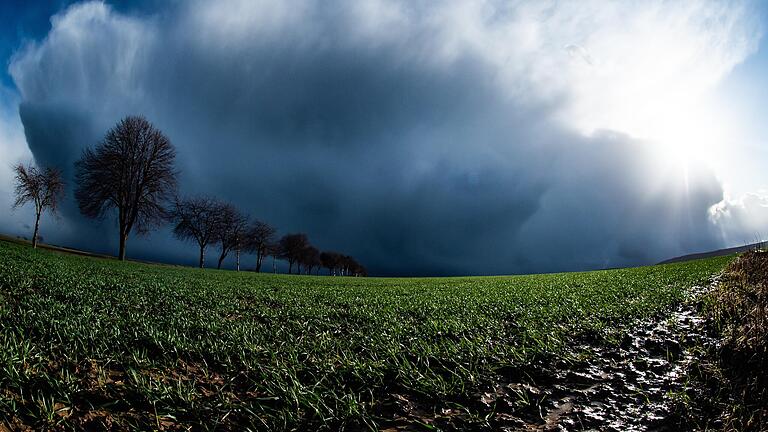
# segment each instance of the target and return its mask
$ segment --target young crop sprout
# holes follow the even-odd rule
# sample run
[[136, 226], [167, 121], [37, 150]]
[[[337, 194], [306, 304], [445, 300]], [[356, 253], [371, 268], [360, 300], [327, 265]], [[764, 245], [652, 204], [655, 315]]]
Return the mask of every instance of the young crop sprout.
[[33, 203], [35, 207], [35, 221], [32, 242], [33, 248], [37, 247], [39, 227], [41, 216], [47, 210], [51, 213], [55, 214], [64, 192], [64, 184], [60, 169], [48, 167], [41, 170], [32, 164], [25, 165], [20, 163], [12, 167], [15, 174], [15, 197], [14, 208], [20, 207], [27, 203]]

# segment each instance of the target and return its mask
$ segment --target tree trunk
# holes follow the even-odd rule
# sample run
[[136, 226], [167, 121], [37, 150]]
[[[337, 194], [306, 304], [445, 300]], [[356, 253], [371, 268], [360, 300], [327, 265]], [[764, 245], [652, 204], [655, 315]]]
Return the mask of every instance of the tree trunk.
[[41, 214], [38, 212], [36, 216], [36, 220], [33, 235], [32, 244], [33, 248], [37, 248], [38, 241], [39, 223]]
[[217, 269], [221, 269], [221, 268], [223, 261], [226, 257], [227, 253], [223, 251], [219, 258], [218, 263]]
[[293, 262], [289, 260], [289, 270], [288, 274], [291, 274], [292, 272], [292, 270]]
[[126, 257], [126, 244], [128, 235], [123, 233], [123, 229], [121, 229], [120, 241], [119, 248], [119, 260], [121, 261], [125, 261]]
[[240, 251], [238, 248], [236, 251], [236, 271], [240, 271]]
[[261, 270], [263, 258], [263, 256], [261, 253], [257, 253], [256, 272], [260, 272]]
[[205, 254], [205, 246], [200, 246], [199, 264], [199, 268], [204, 268]]
[[127, 226], [124, 209], [121, 207], [119, 207], [119, 212], [118, 217], [120, 238], [119, 245], [118, 259], [124, 262], [126, 253], [125, 251], [128, 232]]

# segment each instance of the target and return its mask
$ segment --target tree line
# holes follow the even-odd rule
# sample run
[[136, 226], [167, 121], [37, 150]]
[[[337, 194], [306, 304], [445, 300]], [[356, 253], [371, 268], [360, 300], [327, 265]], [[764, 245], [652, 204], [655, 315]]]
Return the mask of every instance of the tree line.
[[[235, 267], [239, 272], [241, 252], [256, 256], [255, 271], [263, 271], [265, 258], [273, 257], [273, 272], [276, 259], [287, 261], [289, 273], [306, 274], [319, 273], [322, 268], [327, 269], [329, 275], [352, 276], [367, 276], [367, 270], [352, 257], [333, 251], [321, 251], [311, 244], [305, 233], [291, 233], [278, 238], [276, 228], [265, 222], [251, 217], [230, 203], [211, 196], [197, 196], [181, 198], [177, 195], [179, 174], [175, 167], [176, 151], [169, 139], [143, 116], [128, 116], [119, 121], [96, 146], [85, 148], [75, 166], [75, 198], [81, 213], [90, 219], [100, 219], [116, 213], [119, 233], [118, 259], [125, 260], [127, 243], [130, 234], [145, 234], [163, 224], [172, 224], [174, 236], [180, 240], [195, 243], [199, 249], [199, 267], [204, 269], [206, 252], [210, 247], [218, 246], [217, 269], [229, 255], [235, 255]], [[26, 165], [19, 163], [13, 167], [15, 178], [15, 208], [31, 202], [35, 208], [35, 221], [32, 245], [37, 248], [40, 218], [46, 212], [56, 214], [64, 193], [65, 187], [61, 170], [54, 167], [39, 168], [31, 164]]]

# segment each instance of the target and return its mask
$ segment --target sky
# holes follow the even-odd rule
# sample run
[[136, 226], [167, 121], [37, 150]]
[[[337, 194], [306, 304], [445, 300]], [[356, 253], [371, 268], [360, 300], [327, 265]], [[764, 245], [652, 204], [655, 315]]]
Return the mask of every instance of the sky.
[[[768, 97], [767, 5], [758, 1], [444, 1], [377, 0], [280, 2], [263, 0], [99, 2], [30, 2], [10, 0], [0, 3], [0, 233], [30, 236], [31, 208], [11, 209], [13, 186], [11, 164], [23, 161], [62, 168], [68, 181], [68, 196], [58, 217], [45, 217], [40, 228], [45, 242], [114, 254], [118, 243], [115, 218], [92, 221], [80, 216], [73, 195], [73, 165], [84, 148], [96, 145], [110, 127], [125, 115], [142, 114], [167, 135], [177, 149], [181, 196], [212, 195], [232, 202], [254, 217], [274, 224], [281, 233], [304, 232], [321, 249], [342, 251], [357, 258], [375, 275], [477, 275], [586, 270], [650, 264], [679, 255], [750, 243], [768, 237], [768, 126], [764, 119]], [[194, 265], [195, 245], [175, 240], [166, 226], [146, 236], [129, 239], [128, 257]]]

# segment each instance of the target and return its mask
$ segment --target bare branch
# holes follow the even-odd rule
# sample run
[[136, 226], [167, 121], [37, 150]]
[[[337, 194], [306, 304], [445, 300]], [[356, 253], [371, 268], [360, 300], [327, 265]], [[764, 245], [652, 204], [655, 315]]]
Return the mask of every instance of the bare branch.
[[75, 194], [81, 212], [89, 218], [102, 218], [113, 209], [117, 209], [120, 231], [120, 259], [125, 259], [125, 241], [131, 232], [142, 234], [147, 232], [167, 218], [166, 203], [172, 199], [177, 187], [177, 173], [174, 168], [175, 150], [169, 139], [142, 116], [130, 116], [123, 119], [105, 135], [104, 139], [94, 148], [86, 148], [76, 163], [76, 177], [77, 187]]
[[47, 210], [52, 213], [56, 213], [61, 199], [63, 195], [65, 186], [60, 169], [48, 167], [41, 170], [31, 163], [26, 165], [19, 163], [13, 167], [15, 178], [15, 199], [13, 207], [18, 208], [27, 203], [33, 203], [35, 207], [35, 223], [32, 243], [33, 247], [37, 247], [39, 224], [42, 214]]
[[199, 267], [204, 268], [205, 251], [208, 246], [216, 242], [221, 230], [222, 218], [221, 208], [225, 205], [212, 197], [197, 197], [177, 201], [171, 215], [175, 225], [173, 232], [176, 237], [181, 240], [194, 240], [200, 248], [200, 256]]
[[270, 225], [262, 221], [256, 220], [250, 226], [246, 232], [244, 250], [256, 254], [256, 272], [261, 271], [264, 258], [273, 252], [275, 240], [276, 229]]

